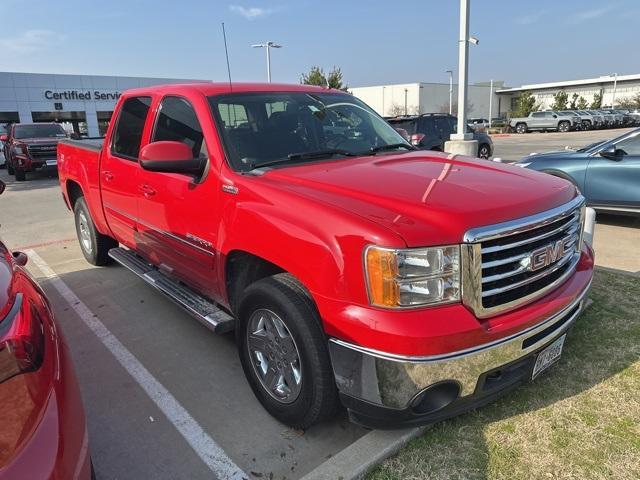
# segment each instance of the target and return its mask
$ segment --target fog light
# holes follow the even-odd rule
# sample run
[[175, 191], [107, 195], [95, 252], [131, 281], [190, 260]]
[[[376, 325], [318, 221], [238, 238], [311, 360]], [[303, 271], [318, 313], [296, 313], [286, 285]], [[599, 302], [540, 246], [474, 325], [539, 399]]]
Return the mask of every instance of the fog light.
[[448, 380], [430, 386], [415, 396], [410, 405], [414, 413], [421, 414], [430, 414], [438, 411], [448, 406], [458, 398], [460, 391], [460, 386], [456, 381]]

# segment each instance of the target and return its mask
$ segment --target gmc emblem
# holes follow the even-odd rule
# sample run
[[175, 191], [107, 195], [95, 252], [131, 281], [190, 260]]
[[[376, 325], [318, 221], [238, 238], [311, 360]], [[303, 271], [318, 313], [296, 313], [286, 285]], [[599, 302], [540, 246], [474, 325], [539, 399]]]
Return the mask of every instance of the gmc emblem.
[[532, 252], [529, 258], [529, 271], [536, 271], [552, 264], [556, 262], [564, 257], [567, 244], [572, 241], [572, 237], [566, 237], [559, 240], [552, 244], [537, 249]]

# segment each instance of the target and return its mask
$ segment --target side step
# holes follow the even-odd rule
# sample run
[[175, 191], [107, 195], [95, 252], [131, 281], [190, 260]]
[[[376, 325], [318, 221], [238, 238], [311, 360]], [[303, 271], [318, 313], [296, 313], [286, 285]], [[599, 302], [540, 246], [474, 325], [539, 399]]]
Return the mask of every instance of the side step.
[[162, 273], [155, 267], [148, 263], [132, 251], [124, 248], [114, 248], [109, 250], [109, 256], [181, 306], [189, 313], [215, 333], [224, 333], [235, 329], [235, 319], [230, 315], [221, 309], [214, 303], [198, 294], [186, 286], [170, 278]]

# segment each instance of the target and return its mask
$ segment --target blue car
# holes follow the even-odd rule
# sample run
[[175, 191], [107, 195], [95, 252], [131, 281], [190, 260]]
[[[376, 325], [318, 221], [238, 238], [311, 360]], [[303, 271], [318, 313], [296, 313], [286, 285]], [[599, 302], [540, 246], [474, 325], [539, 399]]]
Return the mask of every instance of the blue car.
[[640, 214], [640, 128], [613, 139], [592, 144], [578, 150], [567, 150], [531, 155], [522, 159], [517, 165], [563, 178], [575, 184], [586, 198], [588, 205], [598, 210], [625, 213]]

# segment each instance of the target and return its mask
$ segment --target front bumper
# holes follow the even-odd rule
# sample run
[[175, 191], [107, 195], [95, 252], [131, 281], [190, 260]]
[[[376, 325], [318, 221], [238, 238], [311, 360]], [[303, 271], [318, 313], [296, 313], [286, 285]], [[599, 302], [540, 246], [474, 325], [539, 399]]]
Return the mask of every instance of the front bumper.
[[432, 423], [450, 417], [492, 401], [502, 393], [530, 380], [537, 353], [569, 330], [583, 309], [590, 286], [590, 282], [571, 303], [548, 318], [525, 330], [494, 342], [452, 353], [421, 357], [403, 356], [376, 351], [335, 339], [328, 341], [335, 376], [341, 399], [348, 411], [352, 421], [373, 428], [394, 428]]

